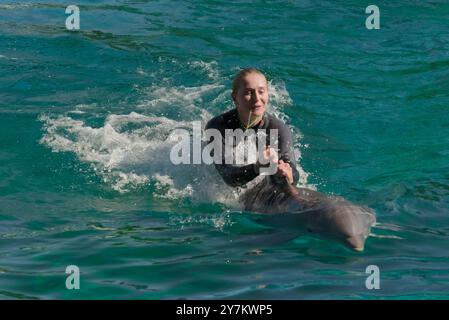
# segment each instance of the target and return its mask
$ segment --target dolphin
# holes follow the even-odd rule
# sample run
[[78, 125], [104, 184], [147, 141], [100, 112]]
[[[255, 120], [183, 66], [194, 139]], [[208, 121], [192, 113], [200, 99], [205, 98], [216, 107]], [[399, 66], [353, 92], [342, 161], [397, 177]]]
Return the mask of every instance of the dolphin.
[[305, 228], [307, 231], [330, 237], [338, 240], [348, 247], [356, 251], [363, 251], [366, 240], [370, 233], [370, 229], [376, 222], [375, 212], [370, 208], [354, 204], [339, 196], [329, 196], [313, 190], [294, 186], [283, 181], [279, 182], [267, 176], [259, 183], [245, 192], [239, 199], [244, 206], [244, 210], [264, 214], [261, 221], [270, 225], [290, 229]]

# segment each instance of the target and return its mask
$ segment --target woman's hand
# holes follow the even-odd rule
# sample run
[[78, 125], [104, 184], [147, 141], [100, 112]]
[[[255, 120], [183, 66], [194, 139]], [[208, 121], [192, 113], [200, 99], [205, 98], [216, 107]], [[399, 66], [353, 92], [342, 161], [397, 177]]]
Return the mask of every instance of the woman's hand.
[[292, 169], [290, 165], [282, 160], [279, 160], [278, 163], [278, 169], [277, 174], [283, 177], [285, 177], [288, 183], [291, 184], [293, 183], [293, 178]]

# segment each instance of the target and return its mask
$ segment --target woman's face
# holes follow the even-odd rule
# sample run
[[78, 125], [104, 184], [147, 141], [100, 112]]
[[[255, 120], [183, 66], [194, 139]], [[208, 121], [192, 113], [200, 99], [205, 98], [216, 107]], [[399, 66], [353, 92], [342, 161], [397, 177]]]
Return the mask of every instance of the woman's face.
[[250, 110], [252, 118], [259, 116], [260, 118], [265, 112], [268, 101], [268, 90], [266, 78], [260, 74], [255, 72], [248, 74], [243, 78], [239, 87], [233, 98], [239, 114], [240, 119], [245, 125], [248, 121]]

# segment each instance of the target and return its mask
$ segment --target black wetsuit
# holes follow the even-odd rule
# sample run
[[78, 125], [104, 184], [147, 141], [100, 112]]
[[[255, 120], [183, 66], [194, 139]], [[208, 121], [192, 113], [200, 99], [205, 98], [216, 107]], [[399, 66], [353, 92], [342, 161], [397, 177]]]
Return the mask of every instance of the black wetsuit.
[[[256, 132], [260, 129], [266, 129], [267, 137], [266, 145], [268, 146], [270, 141], [269, 136], [270, 129], [278, 129], [278, 159], [290, 164], [292, 170], [294, 185], [299, 181], [299, 174], [293, 161], [292, 138], [290, 130], [283, 122], [272, 115], [266, 113], [263, 118], [263, 121], [256, 126], [251, 128]], [[255, 178], [259, 175], [259, 170], [255, 164], [250, 164], [242, 166], [238, 166], [231, 164], [225, 164], [224, 155], [222, 164], [214, 164], [226, 183], [231, 186], [242, 186]], [[243, 129], [238, 114], [237, 109], [233, 109], [212, 119], [208, 122], [205, 129], [213, 128], [219, 130], [223, 138], [222, 141], [224, 151], [225, 129]], [[284, 183], [286, 179], [282, 179], [275, 175], [271, 175], [272, 179], [274, 183]]]

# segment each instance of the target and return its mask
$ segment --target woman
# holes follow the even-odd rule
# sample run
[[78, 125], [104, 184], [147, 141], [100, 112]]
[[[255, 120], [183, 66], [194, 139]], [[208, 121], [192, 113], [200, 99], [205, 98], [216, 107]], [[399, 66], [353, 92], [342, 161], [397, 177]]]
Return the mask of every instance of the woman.
[[[261, 172], [261, 164], [270, 161], [276, 162], [277, 168], [276, 173], [273, 177], [273, 182], [280, 183], [296, 184], [299, 178], [299, 174], [293, 162], [292, 141], [292, 136], [288, 127], [280, 120], [270, 114], [266, 113], [269, 98], [268, 91], [268, 83], [266, 78], [262, 72], [254, 68], [246, 68], [239, 72], [234, 79], [233, 83], [232, 98], [236, 108], [218, 116], [210, 120], [206, 126], [206, 129], [216, 129], [220, 131], [222, 138], [225, 137], [225, 129], [233, 129], [231, 130], [241, 129], [246, 130], [250, 128], [256, 132], [263, 129], [269, 132], [273, 129], [277, 129], [278, 137], [277, 148], [267, 147], [262, 153], [264, 160], [259, 162], [242, 166], [238, 166], [231, 164], [214, 164], [218, 171], [228, 185], [235, 186], [242, 186], [257, 177]], [[224, 139], [220, 142], [224, 145]]]

